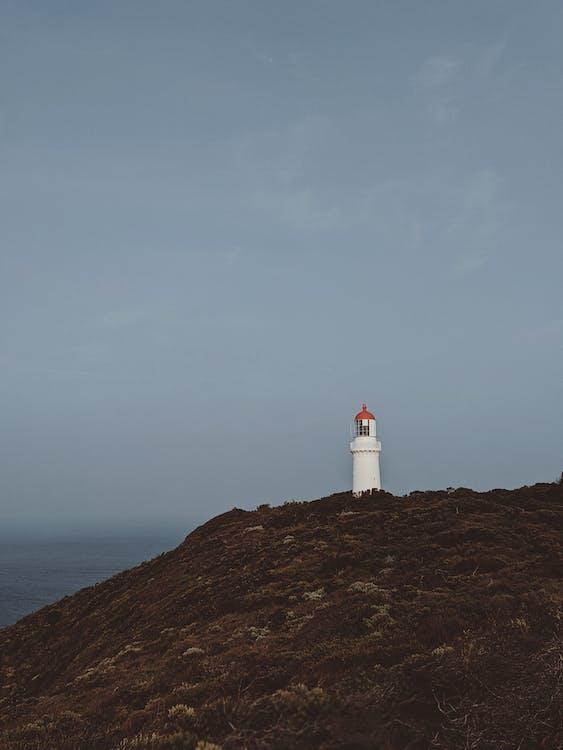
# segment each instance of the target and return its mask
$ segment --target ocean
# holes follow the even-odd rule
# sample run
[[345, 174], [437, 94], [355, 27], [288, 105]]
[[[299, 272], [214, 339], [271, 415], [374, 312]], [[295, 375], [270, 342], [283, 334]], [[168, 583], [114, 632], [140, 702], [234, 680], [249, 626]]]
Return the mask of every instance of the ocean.
[[187, 534], [187, 530], [175, 531], [171, 529], [150, 531], [144, 529], [138, 532], [108, 533], [101, 532], [75, 532], [63, 534], [25, 534], [11, 535], [0, 533], [0, 629], [15, 622], [23, 616], [78, 590], [110, 577], [116, 573], [136, 565], [178, 545]]

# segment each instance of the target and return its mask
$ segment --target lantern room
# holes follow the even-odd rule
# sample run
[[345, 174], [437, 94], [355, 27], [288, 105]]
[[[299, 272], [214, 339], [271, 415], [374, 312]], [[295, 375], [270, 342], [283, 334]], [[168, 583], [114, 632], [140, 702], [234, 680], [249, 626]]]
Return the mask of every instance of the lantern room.
[[376, 426], [375, 417], [367, 408], [366, 404], [364, 403], [360, 412], [355, 416], [354, 425], [354, 437], [376, 437]]

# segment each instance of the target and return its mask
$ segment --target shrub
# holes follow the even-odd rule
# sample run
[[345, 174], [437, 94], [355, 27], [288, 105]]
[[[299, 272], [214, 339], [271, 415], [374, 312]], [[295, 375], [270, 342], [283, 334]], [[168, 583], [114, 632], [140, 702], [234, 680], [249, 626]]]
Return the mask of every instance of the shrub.
[[195, 739], [192, 734], [182, 731], [170, 734], [160, 735], [155, 732], [151, 733], [141, 733], [129, 738], [124, 738], [119, 745], [117, 750], [191, 750], [195, 745]]
[[387, 590], [383, 589], [372, 581], [356, 581], [349, 586], [347, 590], [350, 593], [362, 593], [371, 596], [378, 596], [388, 600], [389, 594]]
[[374, 629], [395, 624], [395, 620], [389, 614], [390, 604], [385, 604], [381, 605], [372, 605], [373, 614], [366, 618], [364, 618], [364, 624], [370, 629]]
[[300, 683], [278, 691], [271, 696], [271, 700], [274, 706], [282, 713], [287, 715], [304, 717], [309, 716], [314, 716], [328, 708], [330, 701], [330, 696], [320, 687], [309, 688], [307, 685]]
[[260, 627], [250, 626], [248, 630], [249, 635], [256, 640], [263, 638], [268, 635], [270, 631], [268, 627]]
[[192, 707], [185, 704], [174, 704], [168, 711], [168, 717], [174, 719], [193, 719], [195, 716], [195, 709]]
[[146, 733], [141, 733], [129, 738], [123, 738], [118, 746], [120, 750], [128, 750], [132, 748], [157, 748], [161, 739], [161, 736], [154, 732], [150, 734]]
[[325, 592], [323, 586], [318, 589], [313, 591], [303, 593], [303, 598], [308, 601], [318, 601], [322, 600], [325, 596]]

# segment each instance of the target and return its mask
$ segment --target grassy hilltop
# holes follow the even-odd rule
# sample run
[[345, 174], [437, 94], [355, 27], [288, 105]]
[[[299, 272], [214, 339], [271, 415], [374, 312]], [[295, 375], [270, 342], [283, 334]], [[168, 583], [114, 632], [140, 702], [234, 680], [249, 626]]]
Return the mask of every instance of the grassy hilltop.
[[561, 689], [563, 668], [560, 645], [562, 485], [542, 484], [517, 490], [422, 492], [399, 498], [383, 493], [356, 500], [347, 492], [316, 501], [225, 513], [193, 531], [177, 549], [47, 607], [0, 632], [0, 749], [5, 750], [212, 750], [320, 748], [550, 750], [562, 745]]

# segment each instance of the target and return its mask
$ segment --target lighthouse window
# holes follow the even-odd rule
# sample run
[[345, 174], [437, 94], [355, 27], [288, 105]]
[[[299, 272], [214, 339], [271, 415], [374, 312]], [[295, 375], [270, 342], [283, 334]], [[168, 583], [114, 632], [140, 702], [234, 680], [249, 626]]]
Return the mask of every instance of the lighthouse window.
[[358, 425], [358, 429], [357, 434], [361, 436], [369, 436], [369, 424], [365, 424], [359, 423]]

